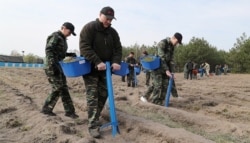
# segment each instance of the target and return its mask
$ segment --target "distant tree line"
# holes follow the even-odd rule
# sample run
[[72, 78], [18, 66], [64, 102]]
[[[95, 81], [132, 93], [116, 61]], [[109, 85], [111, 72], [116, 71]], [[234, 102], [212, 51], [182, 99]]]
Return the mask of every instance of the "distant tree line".
[[[214, 46], [210, 44], [203, 38], [199, 38], [193, 37], [187, 44], [181, 45], [175, 50], [175, 56], [176, 68], [178, 72], [183, 72], [183, 68], [186, 62], [191, 60], [199, 65], [204, 62], [210, 63], [211, 71], [213, 72], [216, 65], [221, 64], [222, 66], [226, 63], [229, 67], [231, 72], [238, 73], [250, 73], [250, 38], [244, 33], [240, 37], [236, 39], [236, 43], [233, 46], [228, 52], [223, 50], [219, 50]], [[157, 43], [159, 42], [154, 42], [154, 44], [150, 46], [144, 45], [145, 44], [140, 45], [136, 43], [130, 46], [123, 46], [122, 61], [128, 56], [130, 52], [135, 52], [135, 57], [138, 61], [143, 51], [147, 51], [150, 55], [157, 55]], [[12, 51], [11, 56], [23, 56], [23, 60], [27, 63], [40, 63], [44, 59], [40, 57], [32, 54], [22, 55], [16, 51]], [[75, 52], [79, 56], [79, 50], [72, 50], [69, 52]]]
[[23, 58], [23, 62], [26, 63], [36, 63], [43, 64], [44, 62], [43, 58], [42, 58], [31, 53], [30, 53], [26, 55], [23, 54], [23, 55], [18, 52], [19, 51], [13, 50], [12, 50], [9, 58], [14, 57], [22, 57]]

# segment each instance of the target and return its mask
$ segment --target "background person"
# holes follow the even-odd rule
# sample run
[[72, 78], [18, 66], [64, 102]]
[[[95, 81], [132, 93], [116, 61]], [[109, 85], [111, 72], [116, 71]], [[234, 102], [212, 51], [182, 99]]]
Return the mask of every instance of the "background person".
[[224, 64], [223, 71], [224, 71], [224, 75], [227, 75], [228, 69], [228, 65], [226, 64]]
[[206, 61], [204, 64], [204, 67], [203, 67], [205, 71], [206, 76], [209, 77], [210, 66]]
[[134, 75], [135, 77], [134, 73], [134, 69], [135, 71], [134, 67], [137, 66], [136, 61], [134, 57], [134, 52], [130, 52], [129, 57], [128, 55], [126, 63], [128, 63], [129, 73], [127, 79], [127, 86], [130, 87], [132, 83], [132, 87], [135, 87], [135, 79]]
[[189, 61], [187, 64], [187, 71], [188, 69], [187, 75], [187, 79], [189, 79], [189, 76], [191, 81], [193, 76], [192, 77], [193, 73], [193, 71], [192, 73], [193, 69], [194, 66], [192, 61]]
[[[145, 71], [146, 77], [146, 86], [149, 86], [150, 82], [150, 77], [151, 71], [143, 68], [144, 73]], [[148, 52], [147, 51], [143, 51], [141, 59], [142, 58], [146, 56], [148, 56]]]
[[184, 78], [187, 79], [188, 79], [188, 70], [187, 66], [188, 62], [186, 62], [184, 66], [183, 73], [184, 71]]

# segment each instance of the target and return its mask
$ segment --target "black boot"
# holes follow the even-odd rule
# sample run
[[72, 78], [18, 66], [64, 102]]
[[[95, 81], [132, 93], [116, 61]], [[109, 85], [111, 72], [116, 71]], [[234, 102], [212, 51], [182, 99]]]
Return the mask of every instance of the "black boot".
[[127, 86], [130, 87], [131, 85], [129, 82]]
[[132, 87], [135, 87], [135, 82], [132, 82]]
[[76, 119], [80, 117], [75, 113], [65, 113], [65, 116], [69, 117], [73, 119]]
[[122, 76], [122, 82], [125, 82], [125, 76]]
[[56, 114], [52, 112], [53, 109], [48, 107], [47, 105], [44, 105], [42, 109], [41, 113], [51, 116], [56, 116]]

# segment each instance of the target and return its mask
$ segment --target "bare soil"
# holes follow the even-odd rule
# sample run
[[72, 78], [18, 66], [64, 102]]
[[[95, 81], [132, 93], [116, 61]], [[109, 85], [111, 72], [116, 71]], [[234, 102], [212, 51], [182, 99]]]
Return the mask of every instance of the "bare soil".
[[[232, 74], [199, 78], [196, 80], [185, 80], [182, 72], [175, 75], [177, 88], [181, 98], [170, 98], [170, 103], [169, 107], [159, 106], [149, 103], [143, 103], [138, 99], [146, 91], [145, 80], [145, 74], [141, 73], [138, 77], [139, 82], [138, 86], [134, 88], [126, 86], [126, 83], [121, 81], [121, 77], [113, 75], [113, 87], [117, 112], [117, 116], [119, 123], [120, 134], [113, 138], [110, 127], [106, 128], [101, 131], [102, 135], [102, 139], [94, 139], [89, 135], [87, 127], [87, 112], [84, 83], [81, 77], [75, 78], [68, 78], [69, 90], [73, 99], [76, 111], [80, 118], [75, 120], [64, 116], [64, 110], [60, 99], [54, 110], [57, 116], [51, 117], [40, 113], [43, 104], [51, 88], [42, 69], [16, 68], [0, 68], [0, 143], [113, 143], [211, 143], [250, 143], [250, 137], [250, 75], [246, 74]], [[107, 106], [102, 113], [102, 124], [109, 123], [109, 111]]]

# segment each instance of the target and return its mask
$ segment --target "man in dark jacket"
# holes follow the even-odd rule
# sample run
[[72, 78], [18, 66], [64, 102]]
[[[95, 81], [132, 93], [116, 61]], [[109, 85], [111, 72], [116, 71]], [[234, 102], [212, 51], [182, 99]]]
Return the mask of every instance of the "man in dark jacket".
[[187, 74], [187, 78], [188, 80], [190, 75], [190, 80], [192, 80], [193, 74], [192, 76], [193, 72], [192, 73], [193, 69], [193, 66], [194, 68], [193, 63], [194, 62], [190, 61], [187, 63], [187, 67], [188, 73]]
[[66, 38], [71, 35], [71, 34], [75, 36], [73, 24], [69, 23], [70, 22], [66, 22], [62, 25], [61, 30], [60, 30], [51, 34], [47, 39], [46, 48], [45, 50], [46, 54], [45, 67], [44, 67], [48, 80], [52, 87], [52, 91], [45, 101], [44, 105], [41, 112], [48, 115], [55, 116], [56, 114], [52, 112], [59, 98], [60, 97], [61, 97], [63, 104], [65, 112], [65, 116], [67, 116], [73, 118], [78, 118], [78, 115], [75, 114], [75, 109], [71, 98], [68, 89], [66, 78], [59, 64], [59, 61], [63, 60], [66, 56], [76, 56], [75, 53], [66, 53], [66, 52], [68, 48]]
[[92, 137], [97, 138], [101, 137], [100, 132], [100, 125], [99, 120], [100, 114], [105, 104], [108, 95], [107, 90], [105, 70], [106, 70], [106, 66], [105, 61], [111, 61], [112, 70], [120, 70], [120, 64], [122, 57], [122, 48], [119, 36], [116, 30], [110, 26], [113, 19], [115, 19], [114, 14], [114, 10], [110, 7], [105, 7], [100, 10], [99, 18], [94, 21], [87, 23], [83, 28], [80, 34], [80, 51], [81, 55], [91, 62], [92, 66], [91, 73], [83, 76], [84, 83], [86, 88], [88, 112], [89, 132]]
[[134, 68], [136, 65], [136, 61], [134, 57], [134, 52], [130, 52], [129, 56], [127, 58], [126, 63], [128, 63], [129, 73], [127, 79], [127, 86], [130, 87], [132, 83], [132, 87], [135, 87], [135, 79], [134, 75], [135, 77], [134, 72]]

